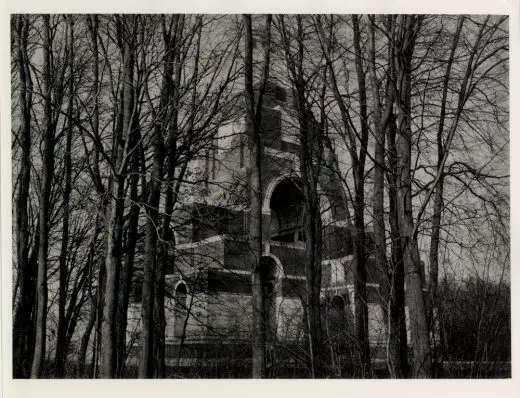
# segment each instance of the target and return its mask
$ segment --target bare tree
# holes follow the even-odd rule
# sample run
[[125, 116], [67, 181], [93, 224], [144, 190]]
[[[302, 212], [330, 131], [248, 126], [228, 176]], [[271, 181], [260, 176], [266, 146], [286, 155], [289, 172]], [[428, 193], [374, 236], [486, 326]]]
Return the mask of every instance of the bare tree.
[[[384, 194], [386, 165], [385, 158], [385, 145], [387, 132], [390, 127], [394, 98], [392, 86], [395, 73], [392, 62], [393, 56], [393, 46], [387, 45], [388, 69], [380, 80], [377, 74], [376, 53], [376, 25], [375, 16], [370, 16], [370, 22], [368, 28], [369, 52], [368, 57], [372, 94], [374, 121], [374, 138], [375, 144], [374, 155], [373, 200], [373, 222], [376, 268], [384, 271], [387, 279], [381, 280], [381, 288], [386, 305], [385, 310], [388, 330], [387, 365], [391, 377], [405, 377], [407, 372], [407, 353], [406, 330], [404, 315], [404, 301], [396, 302], [398, 297], [404, 295], [404, 283], [399, 282], [404, 278], [404, 272], [397, 272], [401, 266], [388, 261], [386, 246], [386, 233], [384, 209], [385, 205]], [[394, 34], [393, 21], [392, 17], [384, 17], [388, 26], [387, 28], [390, 44]], [[381, 90], [380, 85], [386, 77], [385, 89]], [[382, 103], [381, 97], [386, 98], [386, 103]], [[400, 330], [405, 332], [399, 334]]]
[[72, 145], [73, 123], [74, 75], [74, 22], [73, 17], [68, 17], [69, 43], [70, 48], [69, 51], [69, 93], [67, 115], [67, 127], [65, 153], [65, 184], [63, 196], [63, 203], [64, 209], [63, 216], [61, 249], [59, 261], [59, 293], [58, 316], [58, 324], [56, 348], [56, 360], [55, 377], [63, 377], [65, 372], [65, 364], [68, 346], [66, 342], [67, 326], [65, 322], [67, 294], [67, 281], [68, 277], [67, 260], [69, 245], [70, 196], [72, 189], [72, 163], [71, 159]]
[[46, 329], [48, 290], [47, 281], [49, 236], [50, 194], [54, 165], [54, 121], [53, 117], [51, 61], [51, 35], [50, 16], [45, 14], [42, 18], [43, 26], [43, 42], [42, 46], [43, 56], [42, 86], [44, 99], [43, 120], [43, 144], [42, 177], [40, 192], [39, 217], [40, 227], [37, 282], [37, 302], [35, 346], [31, 372], [31, 379], [40, 377], [45, 358], [46, 348]]
[[18, 295], [14, 294], [16, 302], [14, 313], [13, 336], [13, 349], [14, 377], [27, 377], [29, 364], [31, 359], [30, 341], [33, 307], [32, 296], [34, 274], [29, 261], [28, 212], [27, 208], [28, 204], [31, 173], [31, 114], [33, 89], [31, 74], [28, 63], [28, 41], [30, 25], [30, 17], [19, 15], [14, 17], [15, 31], [16, 59], [20, 83], [19, 95], [20, 117], [19, 140], [22, 151], [20, 159], [19, 184], [16, 200], [16, 208], [15, 225], [17, 276], [20, 287]]
[[366, 285], [367, 278], [366, 269], [365, 208], [365, 173], [369, 134], [367, 94], [367, 89], [365, 76], [366, 72], [363, 62], [359, 19], [358, 15], [352, 15], [352, 38], [354, 50], [354, 62], [357, 79], [359, 112], [359, 132], [354, 126], [347, 102], [350, 98], [343, 96], [340, 89], [336, 60], [331, 55], [334, 25], [331, 17], [329, 37], [326, 38], [324, 28], [319, 20], [317, 24], [320, 42], [328, 70], [329, 83], [341, 118], [342, 128], [345, 132], [343, 136], [348, 149], [352, 166], [354, 181], [354, 196], [353, 201], [354, 219], [351, 226], [354, 249], [354, 255], [355, 321], [355, 330], [362, 367], [362, 375], [371, 374], [370, 350], [368, 336], [368, 315]]
[[134, 15], [115, 16], [115, 23], [118, 30], [118, 38], [122, 59], [122, 91], [121, 120], [119, 128], [114, 133], [113, 154], [112, 154], [110, 199], [107, 208], [107, 222], [106, 231], [107, 235], [105, 267], [106, 273], [103, 314], [103, 324], [101, 340], [101, 378], [113, 378], [115, 374], [115, 352], [116, 312], [119, 284], [121, 234], [122, 230], [123, 197], [123, 191], [125, 179], [125, 173], [129, 158], [133, 117], [135, 112], [134, 81], [135, 50], [134, 45], [136, 37], [136, 23]]
[[[324, 346], [324, 333], [321, 317], [320, 298], [322, 271], [322, 218], [320, 204], [320, 195], [318, 191], [318, 182], [323, 164], [324, 148], [324, 119], [318, 121], [313, 112], [311, 95], [312, 87], [309, 83], [310, 78], [305, 74], [306, 56], [305, 46], [306, 28], [305, 23], [308, 19], [298, 14], [289, 23], [283, 14], [277, 18], [282, 43], [283, 53], [287, 67], [287, 74], [291, 85], [298, 122], [298, 138], [300, 146], [299, 160], [305, 205], [305, 214], [304, 227], [306, 240], [305, 245], [305, 252], [306, 294], [304, 302], [304, 307], [311, 362], [311, 377], [325, 377], [327, 370], [327, 362]], [[318, 73], [314, 69], [310, 75]]]
[[413, 350], [413, 362], [412, 377], [431, 377], [432, 372], [429, 333], [423, 291], [423, 284], [421, 276], [421, 267], [417, 242], [417, 237], [412, 210], [411, 189], [411, 144], [412, 140], [411, 117], [411, 85], [412, 59], [414, 51], [415, 39], [422, 23], [422, 17], [410, 15], [398, 17], [396, 48], [394, 59], [397, 77], [396, 81], [397, 131], [396, 149], [397, 153], [397, 171], [396, 208], [398, 217], [399, 233], [403, 250], [403, 258], [406, 275], [406, 301], [409, 311], [411, 339]]
[[[187, 372], [192, 375], [238, 376], [250, 370], [236, 363], [249, 361], [249, 349], [234, 359], [226, 346], [239, 340], [252, 348], [252, 377], [267, 378], [289, 374], [285, 354], [295, 363], [293, 373], [321, 377], [352, 375], [370, 377], [382, 370], [380, 343], [386, 338], [386, 366], [390, 377], [433, 377], [464, 374], [481, 377], [508, 371], [509, 303], [508, 43], [506, 16], [425, 16], [409, 15], [367, 16], [247, 15], [240, 16], [166, 15], [12, 16], [12, 111], [14, 276], [13, 373], [14, 377], [68, 377], [76, 364], [76, 377], [163, 377], [183, 373], [193, 324], [203, 327], [221, 344], [210, 351], [224, 360], [209, 366], [204, 355], [194, 354], [197, 364]], [[266, 179], [265, 164], [277, 148], [264, 151], [272, 103], [282, 108], [281, 127], [289, 123], [296, 142], [290, 142], [282, 131], [282, 148], [296, 155], [297, 190], [304, 231], [298, 259], [306, 269], [293, 298], [302, 302], [303, 313], [271, 315], [275, 305], [262, 256], [269, 230], [262, 212]], [[195, 193], [216, 207], [239, 204], [249, 209], [233, 228], [233, 234], [249, 234], [243, 258], [244, 286], [252, 283], [251, 308], [248, 299], [224, 299], [209, 285], [207, 272], [215, 266], [227, 267], [226, 261], [209, 250], [197, 264], [180, 246], [196, 215], [191, 207]], [[329, 251], [324, 203], [329, 202], [334, 216], [332, 230], [343, 229], [351, 260], [343, 257], [333, 284], [323, 258]], [[227, 160], [218, 165], [223, 145], [239, 145], [240, 168], [248, 155], [241, 137], [248, 136], [249, 166], [222, 182]], [[220, 327], [204, 319], [199, 292], [237, 318]], [[333, 301], [328, 287], [339, 286], [342, 270], [346, 273], [340, 288], [349, 291], [354, 283], [353, 315], [349, 311], [346, 298]], [[201, 213], [197, 222], [216, 222], [218, 235], [228, 230], [220, 215]], [[174, 370], [167, 358], [172, 343], [180, 345]], [[171, 281], [185, 277], [187, 289], [174, 291]], [[290, 93], [270, 93], [275, 81], [289, 88]], [[177, 326], [173, 342], [168, 329], [173, 312]], [[301, 330], [291, 335], [289, 322], [297, 322]], [[198, 168], [201, 156], [207, 156], [205, 173]], [[369, 305], [378, 293], [382, 310]], [[227, 124], [245, 120], [245, 131]], [[377, 330], [375, 318], [381, 314], [381, 330]], [[471, 324], [472, 334], [457, 319]], [[467, 344], [456, 347], [463, 335]], [[503, 349], [493, 342], [504, 340]]]
[[262, 77], [259, 87], [256, 103], [255, 102], [253, 62], [253, 32], [251, 15], [245, 14], [243, 18], [245, 37], [244, 77], [246, 113], [245, 113], [248, 136], [250, 159], [249, 173], [250, 199], [249, 228], [250, 237], [249, 248], [253, 257], [251, 269], [252, 275], [253, 328], [252, 337], [253, 367], [252, 372], [253, 378], [266, 378], [266, 331], [263, 322], [263, 314], [264, 310], [260, 264], [260, 259], [263, 249], [262, 236], [263, 232], [262, 219], [262, 202], [263, 198], [262, 181], [262, 146], [261, 134], [263, 98], [269, 76], [272, 15], [266, 15], [265, 28], [267, 32], [264, 43], [264, 53]]

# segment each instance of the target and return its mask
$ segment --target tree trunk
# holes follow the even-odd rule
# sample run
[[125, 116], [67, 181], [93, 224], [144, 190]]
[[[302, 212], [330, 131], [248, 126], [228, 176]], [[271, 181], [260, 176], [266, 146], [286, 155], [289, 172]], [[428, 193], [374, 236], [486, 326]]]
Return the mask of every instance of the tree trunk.
[[355, 293], [355, 331], [360, 350], [361, 368], [361, 377], [371, 375], [371, 366], [368, 327], [368, 313], [366, 283], [367, 279], [366, 262], [366, 248], [364, 212], [365, 207], [364, 186], [365, 161], [367, 153], [368, 137], [368, 127], [367, 104], [365, 73], [363, 66], [361, 50], [361, 41], [358, 16], [354, 14], [352, 18], [354, 37], [355, 61], [359, 93], [360, 116], [361, 128], [359, 157], [353, 162], [355, 187], [354, 220], [354, 260], [354, 275], [355, 281], [354, 285]]
[[403, 258], [403, 252], [401, 244], [397, 211], [397, 189], [396, 168], [397, 157], [395, 143], [396, 132], [395, 119], [392, 114], [389, 123], [389, 129], [387, 130], [389, 159], [388, 166], [388, 193], [390, 209], [389, 212], [389, 217], [391, 240], [391, 261], [388, 274], [390, 287], [389, 304], [389, 325], [388, 351], [389, 365], [396, 378], [404, 378], [408, 377], [408, 347], [406, 323], [404, 282], [405, 276]]
[[443, 135], [444, 131], [448, 92], [452, 67], [464, 21], [464, 17], [460, 16], [449, 56], [444, 79], [439, 120], [439, 125], [437, 133], [437, 174], [439, 177], [434, 193], [434, 200], [432, 222], [432, 229], [430, 242], [429, 265], [429, 284], [430, 302], [428, 318], [430, 327], [433, 332], [433, 349], [432, 356], [435, 372], [442, 372], [442, 350], [438, 352], [440, 345], [437, 326], [438, 320], [438, 301], [437, 297], [438, 287], [439, 263], [439, 254], [440, 232], [443, 206], [444, 170], [443, 160], [445, 156], [444, 139]]
[[120, 378], [124, 377], [125, 365], [127, 354], [127, 341], [128, 309], [134, 271], [135, 252], [138, 239], [138, 233], [140, 210], [138, 191], [139, 178], [144, 172], [144, 165], [141, 169], [140, 152], [137, 148], [140, 144], [141, 138], [141, 134], [139, 126], [139, 112], [133, 112], [132, 119], [132, 123], [133, 129], [128, 134], [130, 141], [130, 148], [135, 151], [131, 154], [132, 161], [130, 179], [130, 200], [131, 204], [128, 225], [125, 260], [121, 267], [118, 298], [118, 305], [116, 317], [117, 321], [116, 332], [116, 377]]
[[411, 194], [412, 189], [411, 178], [411, 145], [412, 141], [411, 118], [411, 64], [418, 25], [418, 18], [412, 15], [401, 17], [402, 37], [399, 42], [395, 60], [398, 79], [401, 83], [397, 89], [398, 135], [396, 144], [398, 157], [397, 168], [398, 172], [397, 201], [397, 210], [406, 277], [406, 302], [409, 312], [410, 328], [413, 352], [413, 363], [412, 376], [418, 378], [426, 378], [432, 375], [429, 333], [423, 291], [423, 282], [421, 276], [421, 267], [413, 218]]
[[[100, 137], [99, 132], [99, 103], [98, 94], [100, 89], [99, 66], [98, 29], [99, 31], [99, 19], [98, 15], [92, 15], [87, 18], [88, 28], [92, 45], [92, 54], [93, 82], [92, 86], [93, 106], [92, 122], [93, 132], [95, 138], [93, 144], [93, 160], [91, 172], [91, 177], [99, 197], [100, 207], [99, 213], [108, 214], [109, 196], [101, 179], [101, 174], [99, 168], [99, 161], [100, 145], [98, 141]], [[99, 266], [97, 282], [98, 284], [95, 299], [95, 310], [93, 310], [94, 322], [94, 335], [92, 347], [91, 372], [91, 377], [96, 379], [99, 375], [99, 367], [101, 348], [101, 341], [103, 318], [104, 297], [105, 287], [105, 264]], [[89, 334], [82, 336], [86, 339], [89, 338]], [[85, 349], [88, 349], [88, 339], [87, 341]], [[79, 365], [84, 367], [84, 363]], [[105, 243], [105, 252], [106, 250], [106, 241]]]
[[35, 305], [35, 296], [30, 293], [34, 289], [33, 282], [35, 274], [34, 269], [30, 268], [29, 253], [28, 215], [27, 209], [29, 194], [31, 161], [30, 163], [31, 140], [32, 81], [28, 65], [27, 44], [29, 29], [28, 17], [19, 15], [15, 18], [17, 54], [17, 61], [19, 70], [20, 86], [19, 98], [20, 106], [20, 136], [19, 140], [22, 151], [20, 159], [19, 186], [16, 198], [15, 228], [17, 275], [20, 286], [20, 294], [14, 296], [16, 303], [13, 322], [13, 378], [29, 377], [29, 369], [32, 353], [27, 344], [31, 327], [31, 314]]
[[[361, 366], [361, 377], [371, 374], [370, 350], [368, 336], [368, 314], [366, 284], [366, 261], [364, 213], [364, 183], [365, 163], [368, 145], [368, 119], [365, 74], [363, 67], [361, 48], [361, 39], [358, 16], [353, 15], [352, 20], [354, 36], [353, 41], [355, 53], [355, 63], [359, 93], [359, 106], [361, 130], [360, 134], [353, 129], [347, 105], [339, 89], [338, 79], [331, 56], [332, 46], [332, 22], [330, 36], [326, 36], [321, 23], [317, 24], [323, 53], [325, 57], [329, 71], [329, 78], [334, 96], [340, 112], [341, 118], [346, 134], [346, 139], [352, 164], [355, 185], [353, 205], [354, 211], [354, 219], [352, 231], [354, 251], [353, 255], [354, 281], [354, 326]], [[360, 148], [358, 155], [357, 150], [358, 140]]]
[[[326, 377], [328, 370], [328, 356], [325, 348], [323, 328], [321, 320], [321, 312], [320, 299], [322, 268], [322, 226], [320, 200], [318, 189], [318, 182], [324, 154], [323, 131], [324, 126], [319, 124], [314, 117], [311, 107], [307, 100], [307, 90], [304, 72], [304, 30], [302, 17], [297, 14], [296, 19], [297, 30], [294, 37], [289, 38], [283, 15], [280, 19], [280, 26], [289, 76], [291, 80], [293, 93], [298, 120], [300, 152], [299, 159], [305, 206], [305, 252], [306, 292], [304, 300], [304, 317], [307, 323], [306, 329], [309, 346], [311, 378], [318, 378]], [[292, 55], [289, 40], [296, 40], [298, 45], [296, 55]]]
[[87, 324], [83, 333], [81, 339], [80, 347], [78, 352], [77, 367], [77, 371], [76, 376], [78, 379], [85, 378], [86, 374], [85, 368], [86, 360], [86, 356], [90, 339], [91, 334], [93, 329], [96, 322], [97, 314], [97, 309], [96, 300], [93, 300], [92, 303]]
[[93, 344], [92, 367], [91, 365], [92, 374], [92, 378], [99, 378], [99, 368], [101, 352], [101, 344], [103, 324], [103, 312], [105, 299], [106, 279], [106, 269], [104, 264], [99, 267], [98, 278], [98, 288], [96, 298], [96, 304], [97, 308], [96, 313], [96, 324]]
[[[148, 196], [145, 209], [147, 216], [145, 235], [145, 251], [142, 296], [141, 338], [139, 368], [139, 378], [150, 378], [153, 374], [153, 354], [154, 314], [155, 278], [155, 274], [157, 266], [157, 252], [159, 212], [159, 205], [161, 190], [163, 158], [163, 150], [162, 124], [160, 120], [156, 120], [153, 136], [154, 158], [152, 168], [151, 180], [147, 185]], [[162, 110], [165, 110], [165, 106], [168, 102], [166, 98], [168, 94], [164, 89], [160, 103], [164, 102], [164, 106], [160, 106], [159, 115], [163, 114]], [[164, 296], [164, 290], [160, 293]]]
[[261, 166], [262, 150], [259, 132], [259, 127], [256, 123], [253, 84], [253, 40], [251, 15], [243, 15], [245, 30], [245, 71], [244, 76], [246, 111], [246, 130], [249, 135], [249, 148], [250, 158], [249, 173], [250, 195], [249, 230], [249, 247], [252, 259], [251, 269], [252, 281], [252, 307], [253, 312], [252, 329], [252, 378], [264, 378], [266, 370], [265, 355], [265, 333], [262, 318], [263, 311], [261, 274], [259, 269], [262, 252], [262, 173]]
[[320, 303], [321, 281], [322, 246], [322, 225], [320, 203], [317, 187], [317, 175], [312, 164], [313, 149], [310, 147], [315, 144], [304, 135], [310, 135], [308, 130], [300, 133], [302, 137], [300, 167], [303, 183], [306, 212], [305, 229], [306, 244], [305, 248], [306, 260], [305, 264], [306, 274], [306, 308], [308, 323], [312, 364], [312, 376], [318, 378], [326, 377], [328, 369], [326, 361], [323, 329], [321, 321], [321, 308]]
[[[395, 127], [392, 111], [394, 100], [392, 86], [395, 75], [391, 62], [386, 78], [386, 87], [385, 91], [386, 103], [383, 110], [379, 88], [379, 82], [376, 74], [375, 27], [375, 16], [371, 16], [372, 21], [369, 26], [369, 60], [374, 108], [375, 140], [373, 208], [375, 254], [376, 268], [386, 277], [379, 281], [380, 287], [384, 301], [384, 315], [387, 320], [387, 367], [392, 378], [402, 378], [407, 376], [407, 351], [406, 330], [404, 306], [404, 273], [402, 265], [402, 251], [400, 251], [399, 234], [395, 209], [395, 151]], [[389, 216], [392, 242], [392, 261], [388, 262], [386, 254], [386, 240], [384, 210], [385, 137], [389, 134], [389, 160], [388, 164], [389, 174], [389, 190], [390, 212]], [[393, 17], [385, 17], [387, 21], [387, 34], [391, 41], [394, 36], [394, 30]], [[388, 60], [393, 60], [393, 46], [388, 45]]]
[[107, 235], [105, 265], [105, 285], [103, 309], [101, 333], [101, 347], [100, 356], [101, 360], [100, 375], [103, 378], [113, 378], [115, 375], [115, 361], [116, 349], [115, 345], [116, 315], [116, 310], [118, 298], [120, 263], [120, 250], [119, 237], [122, 227], [122, 205], [121, 200], [123, 180], [121, 177], [115, 177], [112, 182], [112, 186], [111, 193], [113, 197], [107, 207]]
[[43, 127], [44, 131], [43, 144], [42, 177], [40, 191], [40, 206], [39, 213], [40, 231], [38, 259], [37, 286], [37, 303], [36, 328], [34, 354], [31, 372], [31, 378], [40, 378], [46, 352], [46, 338], [47, 302], [48, 298], [47, 275], [48, 265], [47, 261], [48, 249], [50, 206], [50, 196], [54, 165], [54, 139], [52, 118], [51, 77], [51, 40], [50, 15], [43, 15], [43, 68], [42, 85], [44, 97]]
[[[183, 177], [185, 169], [181, 168], [177, 177], [175, 176], [177, 164], [178, 107], [180, 85], [182, 68], [181, 57], [182, 50], [179, 44], [183, 42], [184, 16], [176, 15], [173, 19], [172, 24], [173, 30], [165, 31], [165, 47], [169, 49], [165, 61], [163, 83], [159, 108], [159, 115], [167, 114], [169, 120], [168, 153], [166, 167], [166, 188], [164, 210], [161, 232], [161, 238], [157, 248], [157, 268], [155, 276], [154, 314], [154, 335], [153, 346], [154, 368], [154, 378], [166, 378], [166, 341], [165, 330], [166, 326], [165, 309], [166, 272], [169, 266], [174, 261], [171, 257], [175, 255], [175, 238], [171, 227], [172, 213], [177, 200], [177, 196]], [[198, 59], [200, 47], [200, 32], [196, 47], [194, 74], [195, 78], [198, 73]], [[187, 130], [193, 131], [192, 116]], [[164, 147], [161, 136], [160, 146]], [[157, 119], [158, 124], [165, 122]], [[195, 112], [193, 103], [191, 112]], [[195, 86], [193, 97], [197, 91]], [[172, 106], [168, 107], [169, 102]]]
[[96, 244], [97, 240], [100, 216], [98, 215], [96, 219], [94, 234], [90, 243], [87, 265], [88, 274], [87, 279], [87, 290], [88, 288], [91, 304], [91, 309], [87, 323], [87, 324], [81, 338], [80, 347], [78, 353], [76, 376], [78, 378], [85, 378], [86, 376], [85, 366], [86, 362], [86, 356], [91, 334], [96, 322], [100, 309], [99, 303], [102, 292], [102, 272], [103, 268], [101, 265], [98, 281], [98, 287], [95, 296], [92, 293], [92, 287], [93, 277], [95, 277], [94, 268], [96, 260]]
[[69, 43], [70, 47], [69, 54], [70, 77], [69, 96], [69, 100], [67, 114], [67, 129], [65, 153], [65, 184], [63, 198], [63, 209], [62, 234], [61, 249], [59, 259], [59, 290], [58, 313], [58, 319], [56, 351], [55, 378], [63, 378], [65, 375], [65, 368], [68, 346], [66, 341], [67, 325], [65, 314], [67, 297], [67, 281], [68, 277], [67, 262], [68, 251], [70, 210], [69, 205], [72, 186], [72, 172], [71, 157], [73, 126], [72, 116], [73, 110], [74, 80], [74, 37], [73, 32], [74, 26], [73, 17], [70, 17], [69, 26]]
[[122, 76], [122, 106], [121, 125], [115, 130], [113, 157], [115, 169], [111, 178], [111, 198], [107, 208], [107, 237], [105, 265], [106, 269], [103, 316], [103, 323], [101, 341], [101, 378], [111, 378], [115, 377], [116, 361], [116, 313], [119, 290], [121, 255], [120, 251], [123, 219], [125, 173], [128, 148], [122, 146], [130, 139], [135, 109], [133, 80], [134, 60], [134, 50], [135, 24], [133, 15], [125, 15], [117, 18], [120, 28], [122, 46], [121, 50], [123, 67]]
[[138, 204], [139, 161], [137, 152], [133, 155], [134, 159], [133, 173], [130, 178], [130, 196], [131, 204], [126, 242], [126, 252], [125, 259], [120, 277], [120, 289], [118, 297], [116, 343], [116, 377], [121, 378], [124, 376], [126, 358], [127, 354], [126, 345], [128, 318], [128, 309], [134, 269], [134, 262], [137, 239], [140, 208]]
[[[444, 178], [440, 177], [434, 195], [434, 202], [432, 222], [432, 229], [430, 242], [429, 263], [430, 261], [429, 276], [429, 284], [430, 302], [428, 318], [430, 327], [432, 331], [432, 344], [433, 348], [432, 357], [435, 369], [440, 371], [439, 367], [442, 366], [442, 350], [439, 351], [440, 345], [440, 337], [437, 332], [438, 316], [438, 286], [439, 264], [439, 248], [440, 236], [441, 218], [443, 206], [443, 194]], [[440, 169], [439, 173], [444, 173]]]

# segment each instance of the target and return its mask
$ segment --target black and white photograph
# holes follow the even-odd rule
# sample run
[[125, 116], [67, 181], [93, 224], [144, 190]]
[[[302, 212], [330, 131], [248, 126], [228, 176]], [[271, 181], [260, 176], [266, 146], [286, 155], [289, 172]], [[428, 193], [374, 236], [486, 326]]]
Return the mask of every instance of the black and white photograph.
[[10, 278], [1, 284], [12, 292], [3, 308], [10, 310], [9, 351], [2, 353], [16, 379], [512, 379], [510, 148], [510, 15], [462, 13], [349, 13], [134, 13], [10, 13], [10, 133], [10, 148], [2, 148], [10, 163], [10, 184], [1, 183], [9, 204], [1, 207], [10, 216], [11, 240], [2, 239], [2, 250], [10, 250]]

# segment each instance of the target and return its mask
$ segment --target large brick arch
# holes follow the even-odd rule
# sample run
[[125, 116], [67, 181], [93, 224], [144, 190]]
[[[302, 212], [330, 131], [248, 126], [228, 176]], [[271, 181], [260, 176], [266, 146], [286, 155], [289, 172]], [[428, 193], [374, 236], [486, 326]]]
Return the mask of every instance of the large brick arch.
[[[264, 197], [262, 203], [262, 214], [270, 216], [271, 214], [271, 209], [270, 204], [273, 193], [277, 186], [287, 180], [301, 181], [301, 174], [297, 171], [293, 171], [288, 173], [283, 173], [271, 179], [264, 190]], [[320, 193], [320, 212], [322, 216], [322, 220], [326, 223], [327, 222], [335, 221], [331, 208], [330, 201], [324, 191], [318, 183], [318, 190]]]

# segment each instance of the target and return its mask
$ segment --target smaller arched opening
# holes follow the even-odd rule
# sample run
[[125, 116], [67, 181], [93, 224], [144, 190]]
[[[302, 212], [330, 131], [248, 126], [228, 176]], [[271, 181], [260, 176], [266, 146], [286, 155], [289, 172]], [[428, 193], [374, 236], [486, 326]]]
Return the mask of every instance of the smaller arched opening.
[[186, 284], [181, 282], [175, 287], [175, 293], [174, 297], [175, 301], [174, 320], [174, 337], [178, 338], [182, 338], [185, 333], [187, 317], [187, 302], [188, 294]]

